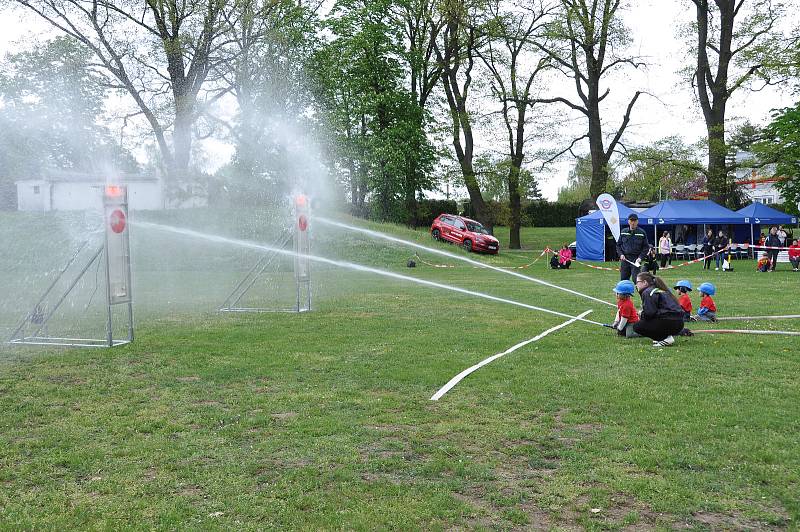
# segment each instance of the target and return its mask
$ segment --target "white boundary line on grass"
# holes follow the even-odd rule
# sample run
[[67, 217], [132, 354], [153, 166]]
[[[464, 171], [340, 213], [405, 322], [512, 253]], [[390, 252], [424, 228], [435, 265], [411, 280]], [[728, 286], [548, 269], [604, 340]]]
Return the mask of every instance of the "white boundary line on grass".
[[746, 320], [769, 319], [793, 319], [800, 318], [800, 315], [777, 315], [773, 316], [742, 316], [720, 317], [715, 318], [718, 320]]
[[517, 344], [503, 352], [492, 356], [471, 367], [464, 370], [454, 377], [430, 398], [431, 401], [437, 401], [464, 378], [473, 372], [497, 359], [502, 357], [528, 344], [536, 341], [559, 329], [571, 324], [581, 318], [583, 318], [593, 311], [589, 310], [565, 322], [547, 330], [533, 338], [527, 340]]

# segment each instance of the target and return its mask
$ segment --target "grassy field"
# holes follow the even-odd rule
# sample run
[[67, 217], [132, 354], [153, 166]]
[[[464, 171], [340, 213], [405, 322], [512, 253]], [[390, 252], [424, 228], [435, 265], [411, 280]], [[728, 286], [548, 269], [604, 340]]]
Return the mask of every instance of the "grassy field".
[[[797, 529], [800, 512], [800, 352], [793, 337], [697, 334], [668, 349], [653, 349], [648, 341], [619, 339], [606, 329], [581, 322], [569, 326], [477, 370], [436, 403], [429, 397], [461, 370], [563, 322], [564, 318], [470, 296], [326, 265], [314, 265], [314, 311], [302, 314], [219, 314], [214, 310], [258, 254], [228, 246], [181, 239], [133, 227], [137, 341], [109, 351], [6, 346], [0, 349], [0, 529], [288, 529], [511, 529], [515, 528], [662, 529]], [[590, 320], [612, 321], [612, 307], [430, 253], [420, 252], [422, 261], [453, 268], [404, 267], [415, 251], [400, 245], [315, 225], [315, 253], [576, 315], [591, 309]], [[25, 312], [82, 235], [68, 229], [94, 221], [54, 214], [44, 218], [0, 213], [0, 236], [8, 252], [0, 258], [0, 283], [6, 290], [0, 309], [0, 323], [7, 328]], [[796, 314], [799, 274], [786, 270], [760, 275], [744, 260], [731, 273], [704, 272], [696, 265], [664, 274], [669, 284], [680, 278], [716, 283], [720, 315]], [[576, 266], [568, 271], [549, 271], [543, 259], [519, 272], [610, 301], [617, 274]], [[149, 218], [265, 242], [276, 240], [267, 222], [254, 224], [196, 211]], [[527, 250], [574, 240], [574, 228], [534, 228], [522, 233]], [[464, 256], [460, 250], [399, 226], [353, 223]], [[469, 257], [497, 266], [516, 267], [532, 262], [539, 253], [528, 251]], [[726, 328], [800, 330], [797, 321], [719, 322]], [[286, 265], [280, 265], [273, 282], [287, 278]]]

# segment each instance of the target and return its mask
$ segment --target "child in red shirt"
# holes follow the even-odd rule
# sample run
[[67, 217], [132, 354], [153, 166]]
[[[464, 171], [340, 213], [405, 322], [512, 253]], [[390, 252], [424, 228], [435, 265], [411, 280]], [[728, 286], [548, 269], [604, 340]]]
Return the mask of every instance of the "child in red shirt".
[[699, 290], [702, 297], [700, 307], [695, 318], [700, 321], [708, 321], [715, 322], [717, 321], [716, 316], [717, 308], [714, 301], [711, 296], [714, 295], [716, 290], [713, 284], [707, 282], [700, 285]]
[[677, 299], [684, 312], [684, 322], [691, 321], [691, 316], [693, 307], [688, 292], [692, 291], [692, 285], [690, 281], [686, 280], [679, 280], [673, 288], [680, 293]]
[[629, 280], [624, 280], [617, 283], [613, 290], [617, 296], [617, 306], [618, 310], [616, 314], [615, 319], [611, 326], [616, 330], [618, 335], [628, 338], [640, 337], [633, 329], [633, 324], [639, 321], [639, 317], [632, 300], [631, 297], [635, 290], [634, 284]]

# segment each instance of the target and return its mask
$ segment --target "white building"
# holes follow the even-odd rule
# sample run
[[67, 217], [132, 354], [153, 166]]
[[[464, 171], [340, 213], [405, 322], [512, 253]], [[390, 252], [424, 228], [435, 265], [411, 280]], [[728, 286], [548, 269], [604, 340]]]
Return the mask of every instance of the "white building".
[[[26, 179], [16, 181], [18, 210], [25, 211], [76, 210], [101, 209], [103, 187], [107, 184], [105, 179], [95, 174], [72, 172], [56, 171], [41, 179]], [[203, 206], [207, 204], [207, 198], [197, 196], [177, 203], [167, 199], [164, 192], [163, 182], [158, 176], [122, 175], [113, 183], [127, 185], [129, 208], [133, 210], [155, 210], [167, 208], [179, 208]]]
[[[775, 184], [782, 179], [774, 176], [775, 169], [775, 165], [768, 165], [760, 169], [743, 167], [737, 168], [735, 173], [736, 179], [736, 183], [741, 186], [752, 202], [759, 202], [765, 204], [780, 204], [784, 203], [784, 199]], [[738, 152], [735, 160], [739, 163], [745, 163], [752, 158], [752, 154], [745, 152]]]

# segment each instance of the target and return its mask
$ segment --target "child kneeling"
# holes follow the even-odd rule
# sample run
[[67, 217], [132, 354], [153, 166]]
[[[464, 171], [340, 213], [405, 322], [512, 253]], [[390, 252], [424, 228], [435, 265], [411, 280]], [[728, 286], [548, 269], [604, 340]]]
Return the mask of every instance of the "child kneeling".
[[700, 307], [696, 316], [695, 319], [699, 321], [707, 321], [716, 322], [717, 320], [716, 315], [717, 309], [714, 301], [711, 296], [715, 294], [716, 289], [712, 283], [704, 282], [699, 287], [699, 291], [702, 297]]
[[628, 280], [624, 280], [617, 283], [613, 290], [616, 294], [617, 298], [617, 306], [618, 310], [616, 314], [615, 319], [611, 326], [616, 330], [618, 335], [628, 338], [636, 338], [641, 336], [633, 330], [633, 325], [639, 321], [639, 317], [632, 300], [631, 296], [635, 291], [634, 283]]

